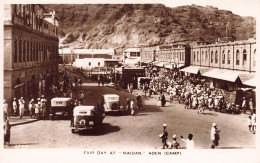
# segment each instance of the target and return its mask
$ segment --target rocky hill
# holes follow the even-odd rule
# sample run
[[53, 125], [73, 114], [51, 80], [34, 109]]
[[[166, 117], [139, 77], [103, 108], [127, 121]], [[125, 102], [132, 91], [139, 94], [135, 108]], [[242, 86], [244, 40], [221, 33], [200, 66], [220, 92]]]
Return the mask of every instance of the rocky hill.
[[64, 5], [52, 5], [48, 4], [43, 6], [48, 10], [55, 10], [60, 23], [59, 34], [62, 43], [71, 46], [89, 48], [123, 48], [130, 47], [149, 46], [175, 42], [193, 40], [199, 40], [209, 42], [213, 42], [218, 38], [222, 38], [227, 36], [237, 40], [243, 40], [254, 37], [256, 32], [256, 20], [252, 17], [243, 17], [234, 14], [230, 11], [220, 10], [217, 8], [209, 6], [203, 7], [195, 5], [170, 8], [160, 4], [93, 4], [89, 5], [85, 4], [75, 5], [68, 4]]

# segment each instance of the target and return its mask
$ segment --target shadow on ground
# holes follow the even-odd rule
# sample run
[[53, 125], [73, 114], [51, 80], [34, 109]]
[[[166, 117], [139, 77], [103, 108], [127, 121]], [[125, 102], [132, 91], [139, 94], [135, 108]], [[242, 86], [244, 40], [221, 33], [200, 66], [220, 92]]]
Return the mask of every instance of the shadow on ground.
[[103, 135], [114, 132], [118, 132], [120, 129], [120, 127], [118, 126], [112, 126], [108, 123], [103, 123], [102, 125], [98, 127], [93, 129], [89, 129], [84, 131], [79, 132], [78, 134], [81, 136], [96, 136]]
[[[146, 109], [142, 112], [162, 112], [161, 108], [157, 107], [159, 106], [151, 105], [144, 105], [144, 109]], [[163, 107], [162, 106], [162, 108], [163, 108]]]

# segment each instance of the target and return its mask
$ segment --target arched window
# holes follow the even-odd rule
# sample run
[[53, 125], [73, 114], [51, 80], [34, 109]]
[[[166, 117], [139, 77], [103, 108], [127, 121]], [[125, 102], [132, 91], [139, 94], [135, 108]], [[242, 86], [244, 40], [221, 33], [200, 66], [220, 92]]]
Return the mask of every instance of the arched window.
[[254, 49], [253, 62], [253, 66], [256, 66], [256, 49]]
[[212, 64], [214, 59], [213, 52], [214, 51], [211, 51], [211, 62]]
[[222, 64], [225, 64], [225, 50], [223, 50], [222, 53]]
[[232, 63], [231, 62], [231, 57], [230, 50], [228, 50], [228, 64]]
[[197, 62], [199, 62], [199, 51], [197, 51]]
[[247, 60], [247, 53], [245, 49], [243, 51], [243, 61], [242, 63], [244, 66]]
[[14, 63], [17, 63], [17, 49], [18, 51], [17, 46], [17, 40], [15, 38], [14, 43]]
[[217, 65], [218, 61], [218, 52], [216, 50], [215, 55], [215, 62]]
[[237, 50], [236, 53], [236, 65], [239, 65], [239, 63], [240, 59], [239, 61], [240, 55], [239, 50]]

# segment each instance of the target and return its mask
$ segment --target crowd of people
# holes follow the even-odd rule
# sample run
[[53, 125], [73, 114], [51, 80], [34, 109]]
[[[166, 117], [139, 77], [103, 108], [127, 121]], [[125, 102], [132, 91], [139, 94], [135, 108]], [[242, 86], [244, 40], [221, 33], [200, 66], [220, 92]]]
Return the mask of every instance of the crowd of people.
[[[252, 97], [250, 99], [243, 97], [242, 103], [235, 103], [235, 101], [225, 100], [224, 95], [224, 91], [214, 88], [208, 86], [210, 85], [204, 81], [206, 80], [200, 80], [194, 77], [188, 78], [178, 76], [171, 79], [167, 74], [158, 74], [151, 78], [150, 82], [143, 85], [142, 87], [144, 92], [148, 91], [150, 98], [154, 94], [160, 94], [159, 101], [165, 92], [169, 97], [169, 101], [172, 102], [175, 100], [181, 103], [185, 104], [185, 109], [197, 109], [199, 113], [204, 113], [204, 109], [213, 110], [220, 112], [234, 114], [246, 113], [247, 110], [249, 110], [251, 114], [255, 113], [255, 109]], [[161, 105], [163, 106], [164, 101], [160, 101]], [[148, 88], [144, 85], [149, 84]]]

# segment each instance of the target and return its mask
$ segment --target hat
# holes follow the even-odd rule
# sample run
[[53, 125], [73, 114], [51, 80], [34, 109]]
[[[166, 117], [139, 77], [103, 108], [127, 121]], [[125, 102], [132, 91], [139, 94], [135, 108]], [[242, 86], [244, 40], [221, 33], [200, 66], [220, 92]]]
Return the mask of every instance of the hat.
[[20, 98], [23, 99], [23, 97]]
[[167, 124], [163, 124], [163, 127], [167, 127]]
[[213, 128], [214, 127], [218, 125], [216, 123], [212, 123]]
[[44, 95], [41, 96], [44, 97]]
[[38, 101], [40, 101], [40, 98], [37, 98]]
[[175, 133], [172, 137], [174, 140], [176, 138], [176, 134]]
[[16, 98], [13, 99], [16, 100]]

